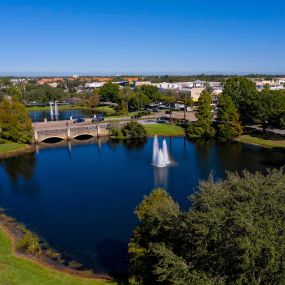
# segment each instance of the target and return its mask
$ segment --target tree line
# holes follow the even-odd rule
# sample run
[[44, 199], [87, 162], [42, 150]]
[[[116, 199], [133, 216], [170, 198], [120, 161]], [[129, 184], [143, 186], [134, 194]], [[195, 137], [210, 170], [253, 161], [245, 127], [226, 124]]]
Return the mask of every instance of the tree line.
[[198, 121], [188, 127], [187, 132], [188, 136], [194, 138], [201, 137], [210, 138], [216, 135], [221, 138], [230, 139], [241, 135], [245, 126], [255, 124], [261, 124], [264, 132], [268, 126], [272, 127], [285, 128], [285, 90], [271, 90], [267, 86], [261, 91], [257, 90], [253, 81], [240, 77], [236, 77], [225, 80], [223, 93], [219, 96], [218, 101], [217, 112], [215, 113], [212, 106], [212, 97], [208, 90], [203, 91], [198, 101], [198, 105], [196, 115]]

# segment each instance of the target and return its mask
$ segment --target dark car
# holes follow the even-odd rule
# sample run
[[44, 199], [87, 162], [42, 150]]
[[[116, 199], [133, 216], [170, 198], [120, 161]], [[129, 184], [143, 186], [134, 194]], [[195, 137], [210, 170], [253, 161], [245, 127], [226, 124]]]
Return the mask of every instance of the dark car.
[[141, 115], [137, 114], [139, 115], [135, 115], [130, 118], [132, 119], [137, 119], [141, 118]]
[[170, 122], [170, 119], [166, 117], [161, 117], [157, 119], [157, 123], [165, 123], [163, 124], [168, 123]]
[[93, 118], [92, 121], [92, 123], [103, 122], [104, 121], [104, 117], [96, 117], [98, 118]]
[[85, 119], [83, 118], [79, 118], [74, 120], [73, 119], [73, 123], [81, 123], [85, 122]]

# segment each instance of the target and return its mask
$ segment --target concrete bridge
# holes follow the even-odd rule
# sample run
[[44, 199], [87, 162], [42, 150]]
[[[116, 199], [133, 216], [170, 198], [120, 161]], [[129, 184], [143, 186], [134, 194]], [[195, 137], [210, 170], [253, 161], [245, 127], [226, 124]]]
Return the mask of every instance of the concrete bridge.
[[73, 125], [61, 126], [57, 126], [46, 128], [34, 128], [34, 139], [35, 143], [43, 142], [50, 139], [69, 140], [76, 139], [80, 139], [80, 137], [86, 136], [95, 137], [99, 137], [108, 136], [109, 134], [108, 124], [90, 124], [86, 125]]

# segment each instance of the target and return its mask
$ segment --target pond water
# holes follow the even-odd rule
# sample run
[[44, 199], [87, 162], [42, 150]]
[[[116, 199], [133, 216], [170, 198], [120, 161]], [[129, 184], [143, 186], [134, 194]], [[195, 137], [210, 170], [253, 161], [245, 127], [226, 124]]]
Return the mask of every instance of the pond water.
[[89, 117], [93, 117], [94, 113], [94, 111], [86, 109], [87, 110], [81, 109], [83, 110], [77, 109], [71, 109], [69, 110], [61, 110], [60, 109], [59, 114], [57, 117], [53, 116], [50, 115], [50, 111], [33, 111], [29, 112], [29, 116], [33, 122], [43, 122], [45, 118], [46, 119], [49, 121], [58, 120], [69, 120], [71, 115], [73, 119], [76, 119], [84, 117], [84, 118]]
[[6, 209], [9, 214], [46, 239], [50, 245], [59, 250], [97, 272], [120, 273], [127, 273], [127, 245], [132, 231], [136, 225], [136, 219], [134, 215], [134, 209], [142, 199], [146, 195], [155, 187], [162, 187], [168, 190], [175, 200], [186, 210], [191, 203], [186, 199], [194, 190], [200, 179], [206, 179], [212, 171], [216, 178], [223, 178], [226, 171], [240, 171], [245, 168], [251, 171], [259, 170], [265, 172], [266, 168], [283, 166], [285, 162], [285, 153], [281, 151], [262, 148], [255, 146], [236, 143], [221, 143], [201, 142], [193, 143], [184, 138], [166, 138], [170, 155], [174, 163], [169, 167], [158, 169], [151, 165], [153, 139], [149, 139], [145, 142], [115, 143], [106, 139], [97, 141], [64, 143], [48, 147], [40, 146], [38, 153], [21, 155], [16, 157], [0, 161], [0, 206]]

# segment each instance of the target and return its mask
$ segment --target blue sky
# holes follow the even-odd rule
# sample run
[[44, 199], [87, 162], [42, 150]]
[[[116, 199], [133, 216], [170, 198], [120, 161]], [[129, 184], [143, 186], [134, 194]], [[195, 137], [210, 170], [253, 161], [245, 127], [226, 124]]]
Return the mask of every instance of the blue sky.
[[247, 73], [251, 72], [262, 73], [285, 73], [285, 1], [281, 0], [271, 2], [263, 0], [208, 0], [204, 1], [182, 0], [143, 0], [139, 1], [119, 0], [17, 0], [0, 0], [0, 74], [7, 74], [139, 74], [179, 74], [208, 73]]

